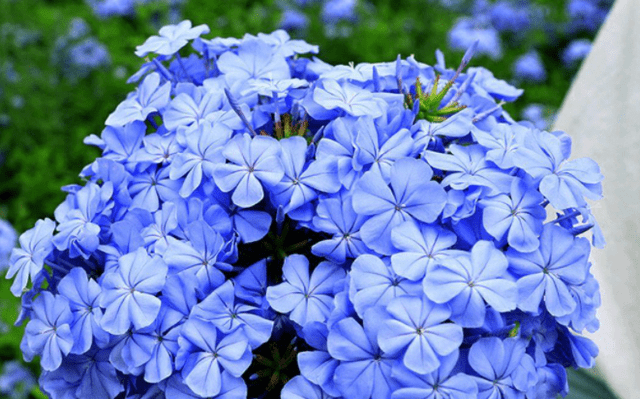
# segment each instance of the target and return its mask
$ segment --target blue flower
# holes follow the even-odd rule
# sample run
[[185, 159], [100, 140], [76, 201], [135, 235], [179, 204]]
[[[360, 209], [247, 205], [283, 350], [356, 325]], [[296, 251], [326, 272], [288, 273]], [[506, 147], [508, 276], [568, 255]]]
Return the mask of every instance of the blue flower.
[[212, 125], [208, 123], [203, 123], [198, 127], [194, 133], [187, 135], [185, 146], [187, 150], [180, 153], [175, 156], [170, 168], [170, 179], [175, 180], [184, 176], [184, 181], [179, 192], [180, 195], [185, 198], [198, 188], [202, 182], [204, 177], [212, 178], [214, 171], [218, 165], [224, 163], [225, 159], [221, 154], [225, 143], [231, 138], [232, 130], [221, 124]]
[[400, 296], [391, 301], [386, 307], [387, 316], [379, 321], [382, 325], [378, 335], [378, 342], [384, 353], [390, 356], [401, 356], [405, 367], [414, 372], [422, 374], [435, 371], [441, 365], [438, 356], [446, 356], [458, 350], [463, 338], [463, 328], [453, 323], [443, 323], [451, 317], [451, 310], [448, 305], [439, 305], [429, 301], [426, 297], [408, 296]]
[[456, 243], [457, 237], [453, 232], [434, 225], [418, 224], [411, 222], [406, 222], [393, 229], [391, 237], [393, 244], [400, 252], [396, 253], [391, 256], [391, 264], [395, 272], [399, 275], [408, 279], [415, 281], [422, 279], [431, 266], [440, 259], [454, 253], [448, 249]]
[[179, 348], [178, 341], [180, 334], [183, 315], [176, 311], [167, 307], [162, 307], [156, 320], [149, 326], [133, 332], [129, 345], [129, 350], [133, 356], [129, 365], [135, 367], [140, 367], [144, 366], [144, 380], [151, 383], [157, 383], [171, 376], [174, 370], [174, 360]]
[[[221, 374], [221, 388], [216, 396], [217, 398], [234, 399], [243, 399], [247, 398], [247, 386], [241, 378], [236, 378], [224, 369]], [[198, 399], [203, 397], [198, 395], [185, 384], [183, 383], [180, 375], [174, 374], [168, 381], [165, 391], [165, 395], [172, 397], [183, 399]]]
[[451, 29], [448, 34], [448, 42], [450, 47], [455, 50], [462, 51], [468, 49], [477, 39], [478, 41], [477, 54], [485, 54], [495, 60], [502, 57], [502, 46], [498, 31], [492, 27], [475, 26], [474, 21], [468, 18], [459, 18]]
[[137, 329], [145, 327], [153, 323], [160, 309], [160, 299], [155, 296], [163, 288], [167, 274], [167, 264], [158, 256], [150, 257], [142, 247], [135, 251], [120, 258], [118, 269], [105, 274], [102, 283], [103, 290], [100, 296], [100, 306], [105, 308], [101, 323], [103, 328], [112, 334], [123, 334], [132, 326]]
[[355, 160], [355, 149], [354, 142], [358, 131], [364, 127], [365, 119], [360, 118], [340, 117], [329, 123], [323, 132], [325, 136], [319, 141], [316, 153], [316, 159], [330, 159], [337, 163], [338, 178], [344, 187], [350, 188], [361, 174], [361, 167]]
[[[312, 45], [302, 40], [292, 40], [287, 32], [281, 29], [279, 29], [269, 34], [261, 33], [257, 33], [257, 38], [271, 45], [277, 53], [285, 57], [291, 57], [300, 54], [307, 54], [309, 53], [316, 54], [320, 51], [318, 45]], [[246, 35], [245, 38], [251, 38], [251, 35]]]
[[281, 394], [281, 399], [331, 399], [335, 397], [325, 394], [320, 387], [312, 383], [303, 376], [299, 375], [291, 379], [283, 388]]
[[4, 220], [0, 219], [0, 270], [5, 270], [9, 266], [9, 262], [10, 256], [12, 251], [16, 245], [18, 238], [17, 234], [11, 224]]
[[497, 193], [509, 191], [513, 177], [496, 168], [486, 159], [484, 150], [478, 145], [473, 145], [465, 147], [453, 144], [449, 148], [451, 155], [430, 151], [425, 151], [424, 155], [427, 162], [433, 167], [442, 170], [450, 172], [446, 174], [441, 184], [444, 186], [450, 186], [454, 189], [459, 190], [465, 189], [472, 185], [477, 185], [490, 188]]
[[483, 147], [487, 148], [486, 159], [496, 164], [500, 168], [506, 170], [515, 167], [514, 158], [514, 154], [522, 144], [525, 135], [528, 133], [529, 129], [519, 125], [514, 125], [498, 124], [489, 132], [485, 132], [478, 129], [473, 132], [474, 136]]
[[486, 231], [499, 242], [507, 233], [507, 243], [519, 252], [531, 252], [539, 247], [539, 237], [542, 231], [542, 223], [546, 217], [546, 211], [541, 205], [544, 198], [534, 187], [530, 187], [522, 179], [515, 179], [512, 184], [510, 196], [504, 194], [480, 200], [480, 205], [483, 209], [483, 225]]
[[175, 155], [180, 152], [181, 147], [178, 143], [175, 135], [168, 134], [163, 136], [157, 133], [147, 134], [143, 139], [143, 145], [141, 149], [135, 153], [135, 158], [138, 162], [165, 165], [172, 161]]
[[593, 200], [601, 199], [601, 182], [603, 177], [600, 173], [599, 166], [592, 160], [588, 158], [582, 158], [566, 161], [570, 152], [570, 140], [561, 141], [559, 137], [547, 132], [535, 131], [525, 137], [524, 145], [520, 147], [514, 156], [514, 163], [525, 171], [535, 179], [539, 181], [539, 190], [557, 210], [587, 206], [586, 197]]
[[132, 198], [130, 209], [138, 208], [153, 212], [158, 210], [162, 202], [173, 201], [177, 200], [179, 197], [178, 193], [182, 185], [180, 181], [170, 179], [170, 168], [160, 169], [150, 168], [148, 171], [137, 174], [132, 178], [129, 184], [129, 193]]
[[74, 338], [70, 326], [73, 321], [73, 316], [70, 310], [68, 301], [65, 297], [44, 291], [34, 300], [32, 310], [32, 318], [27, 325], [25, 331], [26, 342], [29, 350], [33, 353], [41, 356], [41, 365], [44, 370], [51, 371], [55, 370], [62, 364], [63, 356], [69, 354], [74, 344]]
[[[246, 95], [250, 93], [256, 93], [262, 96], [273, 98], [277, 101], [278, 98], [285, 98], [295, 89], [308, 86], [310, 84], [305, 80], [294, 78], [295, 79], [273, 80], [271, 79], [267, 80], [263, 79], [257, 80], [253, 80], [249, 82], [249, 88], [241, 92], [242, 95]], [[278, 96], [282, 95], [282, 97]]]
[[[473, 79], [471, 85], [476, 93], [482, 97], [489, 99], [492, 98], [509, 102], [514, 100], [524, 93], [524, 90], [515, 87], [507, 83], [506, 81], [495, 78], [492, 72], [485, 68], [481, 67], [471, 67], [466, 71], [469, 76], [473, 75]], [[491, 103], [485, 103], [483, 108], [486, 107], [495, 107], [493, 100]]]
[[71, 331], [75, 339], [74, 344], [70, 352], [74, 354], [82, 354], [88, 351], [91, 347], [94, 339], [98, 345], [103, 347], [108, 344], [110, 339], [109, 334], [104, 331], [101, 326], [102, 311], [99, 305], [99, 296], [101, 292], [101, 287], [95, 280], [88, 278], [86, 272], [83, 268], [77, 267], [69, 272], [58, 284], [58, 292], [69, 301], [70, 308], [75, 318], [71, 324]]
[[276, 52], [271, 45], [262, 40], [256, 39], [250, 39], [241, 43], [238, 47], [237, 53], [233, 52], [226, 52], [221, 55], [217, 61], [217, 65], [219, 69], [224, 75], [226, 81], [231, 84], [237, 82], [245, 82], [254, 79], [269, 79], [279, 80], [291, 78], [289, 67], [284, 56]]
[[30, 277], [33, 282], [37, 274], [43, 269], [45, 260], [53, 250], [52, 238], [55, 227], [55, 222], [47, 218], [36, 222], [35, 227], [22, 234], [19, 239], [20, 247], [12, 250], [10, 261], [10, 266], [6, 276], [7, 279], [14, 278], [11, 288], [11, 292], [16, 296], [20, 296], [27, 285]]
[[205, 91], [198, 87], [194, 87], [191, 93], [188, 94], [183, 92], [178, 93], [171, 101], [163, 115], [164, 127], [169, 130], [177, 130], [181, 127], [189, 127], [193, 130], [206, 120], [213, 123], [215, 117], [221, 112], [225, 115], [229, 114], [232, 118], [237, 119], [237, 116], [230, 110], [222, 110], [224, 94], [217, 91]]
[[581, 332], [585, 329], [590, 332], [595, 332], [599, 327], [599, 321], [596, 317], [596, 310], [601, 306], [601, 300], [599, 291], [599, 286], [593, 275], [590, 272], [582, 284], [568, 287], [571, 294], [576, 302], [575, 310], [565, 316], [557, 317], [559, 323], [569, 326], [577, 332]]
[[234, 292], [235, 296], [250, 303], [259, 307], [268, 306], [268, 303], [265, 299], [267, 287], [267, 264], [266, 259], [264, 259], [248, 267], [234, 278]]
[[395, 161], [408, 157], [411, 153], [414, 145], [410, 131], [406, 129], [402, 129], [390, 136], [385, 132], [376, 128], [371, 117], [361, 117], [359, 123], [359, 129], [355, 141], [355, 159], [361, 168], [370, 166], [370, 170], [379, 171], [385, 180], [389, 179], [390, 171]]
[[352, 263], [350, 274], [349, 298], [352, 302], [358, 315], [362, 318], [368, 309], [378, 305], [382, 306], [386, 305], [395, 298], [404, 295], [415, 295], [421, 291], [420, 284], [398, 276], [394, 272], [388, 263], [373, 255], [364, 254], [359, 257]]
[[291, 255], [285, 259], [283, 267], [283, 277], [285, 281], [278, 285], [267, 288], [266, 298], [272, 308], [279, 312], [289, 314], [290, 319], [302, 326], [310, 322], [318, 321], [325, 322], [332, 308], [333, 295], [333, 286], [344, 277], [344, 270], [334, 263], [328, 262], [323, 262], [316, 266], [310, 277], [309, 272], [309, 261], [302, 255]]
[[548, 130], [552, 119], [554, 115], [548, 115], [550, 111], [547, 111], [543, 105], [539, 104], [529, 104], [522, 110], [521, 117], [528, 121], [532, 123], [534, 127], [540, 130]]
[[335, 381], [343, 397], [358, 399], [385, 399], [390, 397], [391, 393], [397, 386], [391, 376], [392, 366], [398, 361], [384, 354], [377, 345], [378, 320], [373, 320], [369, 317], [365, 317], [364, 327], [352, 318], [346, 318], [335, 324], [330, 330], [327, 341], [328, 350], [332, 357], [341, 361], [335, 371]]
[[514, 75], [517, 78], [527, 81], [537, 83], [545, 81], [547, 77], [546, 71], [540, 57], [536, 51], [530, 51], [517, 59], [513, 65]]
[[600, 3], [587, 0], [571, 0], [566, 5], [566, 9], [570, 19], [569, 30], [573, 31], [573, 32], [581, 30], [596, 31], [603, 22], [607, 14], [607, 10], [602, 8]]
[[[227, 217], [231, 218], [231, 222], [233, 229], [238, 235], [241, 242], [248, 243], [254, 242], [263, 238], [268, 232], [272, 222], [272, 218], [270, 214], [266, 212], [257, 210], [240, 208], [231, 202], [231, 196], [218, 190], [214, 190], [213, 196], [222, 211], [225, 212]], [[227, 220], [221, 219], [220, 223], [226, 225]]]
[[73, 258], [80, 256], [86, 259], [97, 249], [100, 243], [99, 235], [101, 231], [101, 224], [113, 205], [111, 198], [113, 191], [111, 183], [106, 184], [101, 187], [93, 183], [89, 183], [75, 193], [68, 196], [66, 202], [57, 207], [55, 214], [59, 223], [57, 227], [58, 232], [53, 238], [53, 244], [60, 250], [69, 249], [69, 255]]
[[283, 206], [284, 214], [291, 213], [307, 204], [318, 197], [318, 192], [327, 193], [336, 193], [341, 187], [337, 172], [336, 164], [329, 159], [321, 159], [306, 163], [307, 141], [302, 137], [297, 136], [284, 139], [279, 142], [282, 148], [281, 160], [284, 167], [284, 178], [271, 190], [274, 206]]
[[218, 165], [214, 171], [214, 179], [219, 188], [224, 192], [229, 192], [233, 190], [232, 202], [239, 207], [248, 208], [260, 202], [264, 197], [264, 192], [262, 184], [272, 187], [281, 181], [284, 175], [284, 168], [280, 159], [281, 147], [277, 140], [271, 137], [259, 136], [252, 138], [247, 134], [233, 136], [223, 151], [224, 156], [230, 163]]
[[144, 44], [136, 47], [135, 54], [139, 57], [143, 57], [150, 53], [162, 55], [171, 55], [176, 53], [191, 40], [210, 32], [208, 25], [200, 25], [193, 28], [190, 20], [185, 20], [176, 25], [167, 25], [160, 29], [159, 36], [152, 36], [146, 40]]
[[408, 372], [394, 373], [394, 377], [400, 382], [400, 388], [393, 393], [390, 399], [412, 399], [419, 397], [438, 399], [442, 398], [455, 399], [463, 399], [476, 397], [478, 390], [476, 383], [470, 376], [460, 372], [460, 367], [456, 366], [459, 358], [459, 352], [455, 351], [448, 355], [439, 358], [441, 363], [438, 369], [430, 373], [425, 374], [421, 372], [419, 374]]
[[341, 20], [346, 19], [353, 19], [355, 16], [355, 10], [357, 2], [356, 0], [329, 0], [324, 2], [322, 10], [322, 17], [324, 22], [330, 24], [335, 24]]
[[576, 39], [569, 43], [569, 44], [562, 53], [561, 58], [566, 67], [576, 67], [574, 66], [588, 56], [590, 52], [592, 47], [592, 43], [587, 39]]
[[71, 20], [69, 24], [69, 28], [68, 35], [70, 39], [78, 39], [88, 34], [90, 31], [89, 27], [85, 21], [81, 18], [78, 17]]
[[101, 137], [104, 142], [105, 158], [110, 159], [116, 162], [122, 163], [126, 166], [130, 166], [133, 162], [134, 155], [141, 146], [144, 135], [145, 137], [146, 127], [142, 121], [134, 121], [123, 127], [117, 126], [107, 126], [102, 132]]
[[536, 368], [538, 383], [526, 393], [527, 398], [536, 399], [544, 399], [560, 395], [565, 396], [568, 394], [569, 388], [567, 377], [567, 373], [564, 367], [559, 364], [548, 364], [547, 366]]
[[473, 109], [466, 109], [453, 115], [442, 122], [433, 123], [426, 120], [417, 120], [415, 124], [411, 127], [412, 136], [415, 141], [413, 151], [420, 153], [428, 147], [433, 146], [438, 140], [437, 136], [453, 138], [459, 138], [468, 135], [472, 130], [472, 121], [474, 114]]
[[260, 346], [270, 338], [273, 328], [274, 322], [263, 317], [263, 313], [261, 309], [241, 302], [236, 300], [233, 284], [229, 280], [202, 300], [193, 310], [191, 315], [210, 322], [214, 325], [222, 332], [226, 334], [236, 331], [241, 331], [252, 348]]
[[484, 321], [486, 312], [485, 302], [498, 311], [503, 312], [515, 309], [518, 294], [515, 283], [509, 279], [505, 273], [508, 266], [507, 260], [501, 251], [497, 250], [492, 243], [485, 241], [480, 241], [473, 246], [469, 257], [465, 254], [459, 256], [446, 258], [439, 260], [424, 278], [424, 290], [427, 296], [436, 303], [450, 303], [453, 313], [451, 319], [460, 325], [466, 327], [481, 327]]
[[[340, 83], [332, 79], [323, 79], [316, 84], [316, 88], [313, 92], [313, 102], [322, 108], [321, 112], [316, 112], [315, 108], [308, 107], [307, 111], [313, 118], [320, 119], [330, 119], [325, 117], [329, 115], [336, 116], [340, 113], [358, 117], [367, 115], [376, 118], [383, 114], [382, 100], [376, 98], [368, 91], [346, 82]], [[336, 112], [327, 114], [327, 111], [334, 111]]]
[[521, 33], [526, 32], [529, 28], [531, 23], [529, 14], [530, 10], [526, 7], [514, 7], [511, 2], [504, 1], [500, 1], [493, 4], [491, 8], [490, 15], [492, 25], [499, 31], [502, 32], [506, 31], [509, 32]]
[[379, 172], [371, 171], [364, 174], [354, 191], [353, 198], [354, 209], [358, 214], [370, 216], [361, 228], [361, 235], [364, 242], [370, 247], [383, 254], [391, 254], [393, 247], [391, 240], [391, 230], [403, 222], [409, 220], [430, 223], [435, 221], [445, 206], [446, 200], [446, 194], [443, 188], [435, 181], [430, 181], [433, 174], [432, 170], [423, 162], [411, 159], [402, 159], [393, 164], [390, 171], [390, 187], [385, 181]]
[[289, 30], [302, 30], [307, 28], [309, 21], [306, 15], [296, 10], [291, 9], [287, 9], [283, 11], [279, 24], [282, 29]]
[[329, 239], [323, 240], [318, 242], [312, 246], [311, 251], [315, 256], [322, 256], [334, 262], [341, 264], [345, 262], [347, 258], [355, 258], [359, 255], [369, 252], [360, 235], [360, 229], [366, 218], [357, 214], [353, 209], [353, 198], [345, 194], [337, 197], [325, 198], [320, 199], [312, 222], [315, 230], [334, 235]]
[[13, 360], [4, 363], [0, 377], [0, 393], [11, 399], [18, 399], [25, 398], [32, 389], [36, 387], [36, 381], [31, 371], [23, 365], [18, 360]]
[[125, 389], [109, 360], [109, 349], [99, 349], [95, 347], [84, 355], [71, 355], [65, 359], [65, 364], [55, 371], [43, 373], [40, 382], [43, 390], [54, 398], [79, 397], [97, 397], [114, 399]]
[[327, 351], [326, 344], [323, 350], [300, 352], [298, 355], [298, 365], [301, 371], [301, 375], [313, 383], [321, 387], [323, 392], [339, 396], [340, 392], [334, 379], [335, 371], [340, 362], [332, 357]]
[[537, 313], [539, 306], [544, 296], [544, 303], [549, 313], [555, 316], [563, 316], [572, 312], [576, 306], [576, 302], [568, 288], [582, 284], [587, 276], [587, 266], [590, 249], [590, 243], [584, 238], [577, 238], [562, 228], [552, 224], [545, 224], [540, 239], [540, 247], [535, 251], [528, 253], [521, 253], [511, 248], [506, 253], [509, 260], [509, 268], [518, 278], [517, 282], [518, 290], [518, 308], [530, 312]]
[[94, 13], [101, 18], [106, 18], [115, 15], [132, 15], [135, 11], [135, 5], [134, 0], [87, 0], [93, 9]]
[[182, 376], [186, 385], [195, 393], [204, 397], [210, 397], [215, 396], [223, 390], [222, 382], [225, 380], [221, 376], [225, 371], [237, 380], [249, 366], [252, 359], [250, 347], [245, 336], [240, 330], [228, 335], [221, 333], [214, 325], [208, 322], [195, 318], [189, 320], [182, 326], [181, 333], [178, 339], [179, 349], [176, 359], [176, 367], [182, 370]]
[[225, 263], [226, 257], [223, 251], [226, 244], [222, 237], [205, 222], [201, 220], [196, 220], [188, 225], [186, 229], [185, 234], [188, 240], [184, 241], [171, 238], [169, 240], [169, 245], [163, 257], [169, 267], [171, 273], [189, 272], [196, 275], [197, 279], [201, 281], [206, 281], [209, 286], [216, 288], [224, 282], [224, 277], [221, 270], [227, 270], [231, 267]]
[[110, 114], [105, 123], [106, 125], [115, 126], [124, 126], [133, 121], [145, 121], [150, 113], [161, 111], [169, 102], [170, 98], [171, 86], [171, 82], [165, 82], [161, 86], [161, 76], [157, 73], [148, 74], [136, 91], [136, 95], [119, 104], [114, 112]]
[[174, 202], [168, 202], [163, 204], [162, 208], [153, 214], [153, 220], [140, 232], [145, 244], [149, 250], [153, 250], [159, 253], [163, 253], [167, 249], [169, 233], [178, 227], [177, 214], [177, 208]]
[[525, 353], [526, 341], [518, 338], [508, 338], [504, 340], [494, 337], [482, 338], [472, 345], [468, 357], [469, 364], [478, 375], [473, 377], [478, 386], [478, 398], [487, 398], [501, 397], [507, 399], [513, 399], [522, 398], [524, 393], [534, 384], [527, 377], [527, 373], [533, 373], [535, 379], [535, 367], [532, 359]]
[[76, 68], [78, 73], [85, 75], [93, 69], [110, 64], [110, 59], [108, 51], [106, 47], [95, 39], [96, 38], [89, 37], [76, 44], [69, 49], [69, 54], [70, 60], [74, 68]]

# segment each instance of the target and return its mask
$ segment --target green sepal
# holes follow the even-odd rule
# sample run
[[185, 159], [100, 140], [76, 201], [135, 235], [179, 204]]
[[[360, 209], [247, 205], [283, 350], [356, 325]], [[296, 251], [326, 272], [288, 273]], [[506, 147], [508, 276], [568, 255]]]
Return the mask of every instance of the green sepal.
[[[284, 138], [288, 138], [294, 136], [299, 136], [306, 137], [308, 132], [308, 122], [306, 119], [299, 121], [294, 124], [293, 119], [290, 114], [283, 114], [278, 122], [274, 122], [274, 135], [276, 139], [280, 140]], [[260, 134], [265, 135], [270, 135], [265, 131], [261, 131]], [[309, 138], [306, 139], [310, 143]]]
[[518, 336], [520, 328], [521, 323], [518, 321], [516, 321], [515, 324], [514, 328], [510, 330], [509, 335], [509, 337], [514, 337]]
[[449, 81], [440, 92], [437, 91], [440, 75], [436, 75], [431, 91], [427, 94], [423, 92], [421, 83], [419, 78], [416, 79], [415, 88], [415, 96], [407, 95], [405, 101], [405, 106], [410, 109], [414, 109], [415, 101], [419, 101], [419, 109], [417, 119], [423, 119], [432, 122], [442, 122], [452, 115], [465, 109], [467, 107], [456, 102], [448, 104], [442, 108], [439, 106], [453, 84], [453, 80]]

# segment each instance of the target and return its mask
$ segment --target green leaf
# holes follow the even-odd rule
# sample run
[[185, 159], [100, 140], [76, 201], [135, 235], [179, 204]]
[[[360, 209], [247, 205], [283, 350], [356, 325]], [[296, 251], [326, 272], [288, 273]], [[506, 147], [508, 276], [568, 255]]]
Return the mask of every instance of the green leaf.
[[567, 369], [570, 391], [565, 399], [619, 399], [611, 390], [603, 380], [596, 375], [597, 369], [593, 371], [588, 371], [583, 369], [577, 370], [571, 368]]
[[36, 387], [30, 392], [31, 396], [32, 396], [38, 399], [48, 399], [48, 397], [37, 387]]

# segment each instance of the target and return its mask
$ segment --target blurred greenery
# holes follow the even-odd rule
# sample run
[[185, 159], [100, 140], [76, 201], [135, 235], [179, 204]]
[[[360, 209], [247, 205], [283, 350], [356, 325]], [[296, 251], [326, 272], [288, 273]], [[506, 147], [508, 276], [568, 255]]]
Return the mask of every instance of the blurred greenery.
[[[9, 220], [20, 233], [33, 226], [37, 219], [51, 217], [55, 208], [66, 197], [59, 187], [81, 182], [77, 174], [99, 154], [98, 150], [83, 144], [82, 139], [91, 134], [100, 134], [106, 118], [135, 86], [126, 84], [126, 79], [138, 69], [142, 61], [133, 54], [135, 47], [169, 21], [169, 7], [164, 0], [137, 6], [135, 16], [98, 19], [84, 0], [0, 0], [0, 49], [0, 216]], [[330, 63], [393, 61], [399, 53], [404, 57], [414, 54], [417, 60], [430, 64], [435, 63], [434, 50], [442, 49], [449, 67], [457, 65], [463, 53], [447, 49], [447, 33], [460, 13], [442, 7], [434, 0], [371, 0], [358, 6], [359, 18], [355, 23], [345, 22], [342, 27], [349, 36], [327, 37], [321, 18], [319, 5], [312, 7], [310, 24], [305, 32], [293, 32], [292, 36], [320, 46], [320, 58]], [[546, 19], [559, 25], [535, 30], [524, 38], [508, 35], [503, 36], [504, 55], [499, 61], [484, 57], [476, 57], [470, 65], [487, 67], [498, 78], [512, 80], [511, 66], [516, 59], [533, 47], [540, 52], [548, 73], [546, 82], [539, 84], [518, 84], [526, 92], [518, 101], [504, 107], [517, 119], [527, 103], [542, 103], [553, 109], [559, 107], [576, 71], [562, 68], [559, 54], [570, 39], [559, 29], [566, 20], [564, 0], [534, 0], [536, 4], [547, 7]], [[180, 15], [196, 24], [207, 23], [212, 31], [207, 37], [240, 37], [246, 33], [270, 32], [278, 27], [281, 11], [276, 0], [250, 1], [184, 0]], [[86, 77], [70, 79], [51, 62], [57, 39], [68, 32], [70, 20], [81, 17], [90, 26], [90, 33], [108, 48], [112, 65], [95, 70]], [[24, 328], [9, 328], [18, 315], [19, 301], [9, 295], [9, 282], [3, 280], [0, 284], [0, 318], [8, 326], [1, 326], [6, 333], [0, 335], [0, 363], [21, 357], [19, 346]], [[570, 371], [570, 381], [578, 387], [597, 386], [599, 399], [614, 398], [597, 378]], [[14, 82], [4, 72], [11, 65], [19, 78]], [[587, 398], [587, 392], [577, 387], [571, 398]], [[39, 373], [37, 361], [29, 365], [35, 373]], [[36, 389], [30, 397], [45, 397]], [[593, 37], [582, 32], [579, 37]]]

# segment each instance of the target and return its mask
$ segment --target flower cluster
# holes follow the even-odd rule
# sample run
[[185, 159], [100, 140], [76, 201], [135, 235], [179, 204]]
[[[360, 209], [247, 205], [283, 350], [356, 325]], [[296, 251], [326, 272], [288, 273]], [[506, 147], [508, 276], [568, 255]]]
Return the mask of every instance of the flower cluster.
[[348, 26], [340, 23], [344, 21], [353, 22], [357, 21], [357, 16], [356, 9], [358, 4], [358, 0], [292, 0], [283, 2], [279, 5], [283, 10], [280, 22], [280, 28], [290, 31], [304, 32], [309, 25], [309, 16], [318, 11], [324, 26], [325, 34], [330, 37], [341, 36], [346, 36], [350, 33]]
[[[557, 42], [557, 36], [564, 36], [570, 43], [562, 53], [562, 58], [566, 68], [571, 69], [590, 52], [590, 40], [578, 38], [584, 34], [591, 35], [600, 27], [609, 11], [613, 2], [606, 0], [572, 0], [568, 2], [565, 11], [567, 21], [557, 27], [550, 21], [544, 8], [528, 0], [502, 0], [495, 2], [484, 0], [474, 0], [470, 15], [460, 17], [449, 32], [449, 45], [452, 49], [463, 51], [475, 40], [479, 40], [478, 52], [497, 60], [504, 54], [501, 36], [508, 36], [511, 42], [519, 43], [535, 29], [542, 29], [545, 36], [549, 36], [552, 41]], [[535, 49], [531, 48], [516, 60], [513, 66], [514, 77], [519, 80], [537, 83], [546, 81], [546, 73], [544, 65]]]
[[[106, 18], [114, 16], [130, 16], [135, 14], [135, 9], [137, 5], [154, 2], [158, 0], [85, 0], [91, 7], [96, 15], [102, 18]], [[183, 1], [184, 0], [162, 0], [168, 4], [172, 13], [175, 14], [179, 13], [179, 8]]]
[[105, 67], [110, 65], [111, 61], [107, 48], [94, 37], [90, 36], [90, 30], [85, 21], [80, 18], [76, 18], [71, 21], [67, 34], [60, 37], [56, 40], [55, 47], [52, 56], [52, 61], [59, 69], [61, 74], [72, 80], [76, 80], [88, 76], [92, 70]]
[[297, 398], [396, 399], [423, 397], [547, 399], [568, 391], [565, 367], [591, 367], [598, 350], [594, 344], [577, 332], [597, 330], [598, 284], [590, 272], [588, 231], [595, 247], [605, 244], [585, 198], [600, 199], [602, 177], [595, 162], [586, 158], [570, 160], [571, 138], [562, 132], [546, 132], [513, 120], [500, 106], [523, 93], [480, 67], [465, 69], [476, 48], [469, 49], [456, 71], [446, 67], [440, 53], [435, 67], [410, 58], [383, 63], [333, 66], [305, 55], [318, 53], [318, 47], [290, 38], [284, 31], [233, 38], [201, 39], [209, 27], [185, 22], [163, 28], [135, 51], [147, 61], [130, 80], [139, 86], [108, 117], [101, 136], [91, 135], [84, 141], [101, 149], [103, 154], [81, 172], [87, 184], [66, 186], [67, 198], [55, 211], [55, 220], [43, 219], [20, 237], [20, 247], [11, 254], [12, 293], [23, 298], [18, 323], [28, 320], [21, 347], [27, 361], [40, 356], [42, 389], [52, 398]]
[[591, 40], [582, 38], [571, 41], [567, 47], [564, 50], [562, 54], [562, 60], [564, 64], [567, 68], [574, 68], [590, 53], [592, 46]]
[[31, 391], [36, 385], [36, 380], [31, 371], [24, 366], [18, 361], [10, 361], [3, 364], [1, 376], [0, 377], [0, 393], [5, 397], [11, 399], [27, 399]]
[[550, 126], [551, 126], [556, 116], [552, 109], [548, 107], [541, 104], [534, 103], [528, 105], [522, 110], [521, 117], [525, 120], [531, 122], [537, 129], [542, 130], [546, 130]]
[[519, 57], [515, 62], [513, 66], [513, 73], [515, 78], [519, 80], [533, 82], [533, 83], [542, 82], [547, 79], [547, 73], [539, 53], [533, 50]]

